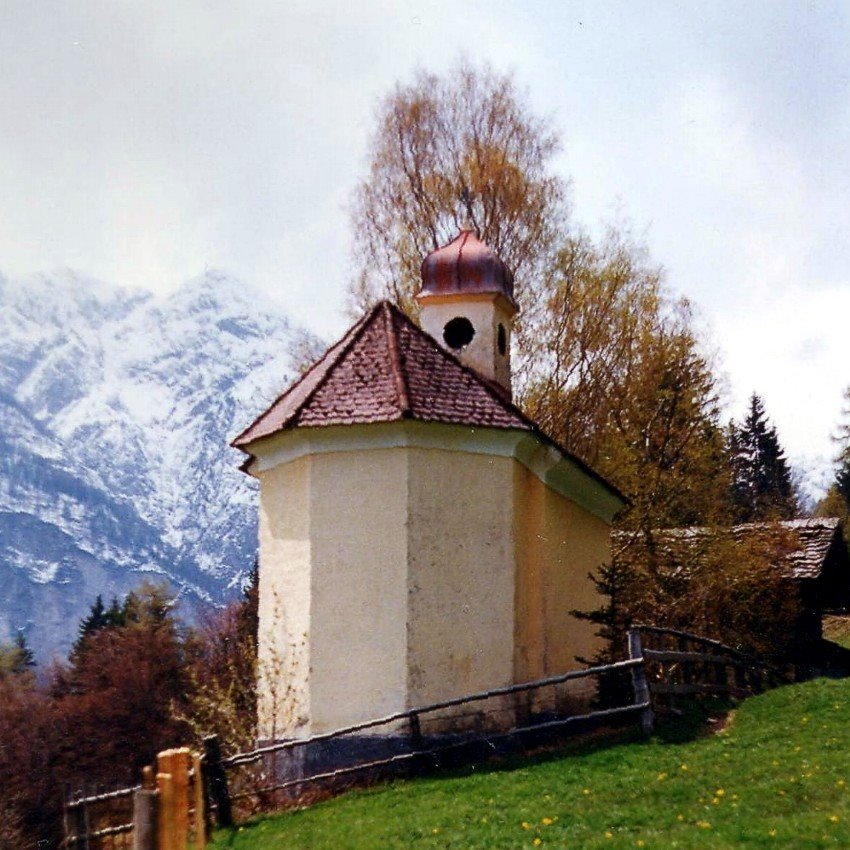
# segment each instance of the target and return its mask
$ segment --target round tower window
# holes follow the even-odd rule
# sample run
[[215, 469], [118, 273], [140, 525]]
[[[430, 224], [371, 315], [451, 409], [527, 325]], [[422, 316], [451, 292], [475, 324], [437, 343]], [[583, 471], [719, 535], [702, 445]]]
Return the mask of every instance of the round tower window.
[[503, 324], [499, 323], [497, 331], [497, 345], [499, 354], [503, 356], [506, 354], [507, 346], [507, 337], [505, 328]]
[[445, 342], [451, 349], [458, 350], [464, 347], [470, 343], [475, 335], [475, 331], [471, 322], [466, 317], [456, 317], [449, 321], [444, 327], [443, 336]]

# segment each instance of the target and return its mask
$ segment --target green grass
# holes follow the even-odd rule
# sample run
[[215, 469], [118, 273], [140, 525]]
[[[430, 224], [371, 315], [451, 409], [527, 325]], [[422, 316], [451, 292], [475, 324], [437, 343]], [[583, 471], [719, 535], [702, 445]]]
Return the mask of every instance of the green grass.
[[789, 848], [850, 847], [850, 680], [823, 680], [779, 689], [741, 704], [723, 732], [682, 742], [659, 738], [577, 749], [567, 755], [547, 756], [354, 792], [306, 810], [254, 820], [233, 831], [217, 833], [213, 847], [241, 850], [326, 850], [378, 848], [505, 848], [713, 848]]

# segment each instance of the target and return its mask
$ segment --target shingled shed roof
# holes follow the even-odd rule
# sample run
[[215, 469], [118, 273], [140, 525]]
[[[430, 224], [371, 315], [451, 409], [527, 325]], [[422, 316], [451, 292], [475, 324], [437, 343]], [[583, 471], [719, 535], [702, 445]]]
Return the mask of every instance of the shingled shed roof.
[[624, 502], [626, 498], [609, 483], [546, 435], [495, 387], [440, 346], [392, 303], [384, 301], [376, 305], [315, 363], [310, 369], [247, 428], [232, 441], [232, 445], [250, 454], [250, 443], [286, 430], [295, 428], [397, 422], [405, 419], [483, 428], [515, 429], [530, 432], [554, 447]]
[[[737, 525], [728, 530], [738, 541], [762, 539], [777, 526], [787, 538], [790, 546], [780, 566], [789, 578], [800, 579], [816, 579], [820, 577], [833, 545], [838, 545], [844, 553], [839, 519], [830, 517], [799, 519], [774, 523], [753, 523]], [[702, 527], [688, 527], [658, 530], [654, 535], [656, 545], [676, 560], [684, 562], [687, 554], [710, 544], [719, 530]], [[622, 550], [628, 547], [632, 535], [618, 531], [613, 536], [616, 548]]]

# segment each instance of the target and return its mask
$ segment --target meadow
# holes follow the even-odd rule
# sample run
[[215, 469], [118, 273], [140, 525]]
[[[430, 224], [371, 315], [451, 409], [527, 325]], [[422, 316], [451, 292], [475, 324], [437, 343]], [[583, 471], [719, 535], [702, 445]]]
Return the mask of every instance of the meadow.
[[392, 848], [516, 850], [520, 848], [647, 848], [790, 848], [850, 847], [850, 724], [850, 680], [821, 679], [778, 689], [750, 699], [727, 714], [687, 719], [665, 726], [649, 741], [630, 733], [618, 739], [572, 746], [555, 752], [356, 791], [299, 811], [259, 818], [215, 835], [213, 847], [240, 850], [388, 850]]

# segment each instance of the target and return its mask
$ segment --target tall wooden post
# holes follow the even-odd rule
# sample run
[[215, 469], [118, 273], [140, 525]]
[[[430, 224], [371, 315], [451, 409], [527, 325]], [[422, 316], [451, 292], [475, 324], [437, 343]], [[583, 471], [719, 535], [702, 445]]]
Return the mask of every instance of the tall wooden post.
[[89, 850], [90, 845], [89, 834], [89, 824], [88, 813], [85, 801], [86, 794], [85, 785], [83, 788], [72, 800], [72, 804], [77, 804], [72, 807], [72, 819], [74, 834], [77, 839], [74, 846], [83, 850]]
[[201, 756], [194, 752], [192, 758], [193, 780], [194, 832], [194, 850], [205, 850], [206, 844], [206, 829], [205, 796]]
[[229, 827], [233, 825], [233, 820], [231, 804], [225, 771], [222, 763], [219, 742], [217, 736], [210, 736], [204, 739], [205, 758], [210, 794], [215, 804], [218, 825], [222, 827]]
[[133, 809], [133, 850], [160, 850], [157, 846], [158, 820], [158, 793], [156, 789], [141, 787], [134, 792]]
[[159, 754], [157, 760], [158, 772], [171, 776], [173, 799], [172, 828], [174, 833], [173, 838], [173, 844], [174, 850], [186, 850], [189, 837], [189, 769], [191, 753], [188, 747], [163, 751]]
[[643, 733], [648, 736], [652, 733], [654, 726], [654, 713], [650, 704], [650, 693], [646, 675], [645, 661], [644, 663], [640, 633], [639, 629], [633, 628], [628, 631], [628, 650], [630, 659], [641, 659], [642, 663], [631, 668], [632, 681], [636, 704], [648, 704], [641, 714], [641, 725]]
[[175, 801], [172, 777], [166, 773], [158, 773], [156, 778], [159, 799], [157, 831], [158, 837], [157, 850], [185, 850], [177, 845], [175, 841], [175, 831], [174, 818]]

